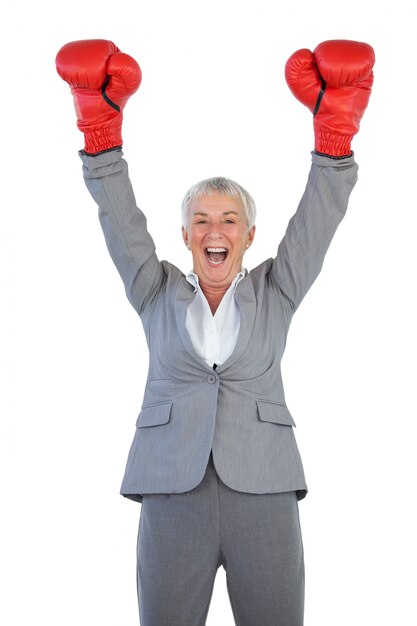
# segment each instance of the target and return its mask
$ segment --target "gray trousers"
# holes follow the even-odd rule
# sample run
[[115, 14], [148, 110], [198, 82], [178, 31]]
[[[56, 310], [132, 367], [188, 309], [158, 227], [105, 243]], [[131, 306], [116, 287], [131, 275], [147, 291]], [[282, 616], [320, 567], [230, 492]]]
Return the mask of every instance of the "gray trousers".
[[145, 494], [142, 501], [137, 546], [137, 582], [140, 624], [144, 626], [205, 626], [217, 570], [222, 565], [226, 572], [227, 589], [235, 622], [239, 626], [302, 626], [304, 609], [304, 558], [297, 499], [294, 491], [280, 493], [254, 494], [240, 492], [230, 489], [218, 478], [211, 455], [202, 483], [190, 491], [178, 494]]

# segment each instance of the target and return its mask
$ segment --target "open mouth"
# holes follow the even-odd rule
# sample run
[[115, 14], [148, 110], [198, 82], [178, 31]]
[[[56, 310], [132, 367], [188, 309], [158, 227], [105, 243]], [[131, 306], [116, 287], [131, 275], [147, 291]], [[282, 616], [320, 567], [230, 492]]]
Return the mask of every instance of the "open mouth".
[[228, 254], [228, 249], [221, 247], [210, 247], [205, 249], [206, 257], [210, 264], [215, 266], [220, 265], [225, 262]]

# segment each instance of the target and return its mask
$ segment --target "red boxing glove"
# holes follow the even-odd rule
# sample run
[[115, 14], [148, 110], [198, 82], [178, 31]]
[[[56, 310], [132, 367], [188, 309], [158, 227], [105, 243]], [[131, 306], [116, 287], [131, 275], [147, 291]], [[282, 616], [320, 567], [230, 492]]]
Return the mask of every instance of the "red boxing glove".
[[122, 132], [123, 110], [129, 97], [139, 88], [141, 81], [141, 70], [137, 62], [130, 56], [121, 52], [111, 41], [97, 39], [70, 42], [60, 49], [56, 58], [56, 67], [59, 74], [71, 87], [77, 116], [77, 126], [85, 135], [85, 152], [93, 155], [122, 146]]
[[294, 53], [288, 60], [285, 67], [285, 75], [289, 88], [297, 99], [307, 106], [314, 116], [315, 151], [334, 157], [342, 157], [351, 155], [351, 142], [354, 135], [358, 132], [361, 119], [368, 103], [373, 82], [372, 70], [375, 60], [374, 49], [366, 43], [347, 40], [330, 40], [319, 44], [313, 53], [307, 49], [302, 49]]

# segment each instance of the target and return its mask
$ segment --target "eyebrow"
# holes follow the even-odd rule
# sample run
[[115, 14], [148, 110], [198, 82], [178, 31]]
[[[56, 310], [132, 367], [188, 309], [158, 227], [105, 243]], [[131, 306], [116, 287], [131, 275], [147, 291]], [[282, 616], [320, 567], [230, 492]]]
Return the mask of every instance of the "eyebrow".
[[[227, 216], [225, 215], [233, 214], [238, 216], [238, 212], [234, 211], [225, 211], [227, 212], [223, 212], [222, 215]], [[192, 214], [195, 215], [208, 216], [208, 213], [203, 212], [199, 211], [197, 211]]]

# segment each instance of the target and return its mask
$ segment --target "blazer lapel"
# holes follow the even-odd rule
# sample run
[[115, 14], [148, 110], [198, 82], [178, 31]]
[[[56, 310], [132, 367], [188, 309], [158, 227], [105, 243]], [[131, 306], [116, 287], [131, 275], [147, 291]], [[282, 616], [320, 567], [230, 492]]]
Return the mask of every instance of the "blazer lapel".
[[237, 342], [234, 351], [226, 361], [215, 370], [219, 373], [232, 365], [245, 351], [251, 337], [255, 321], [256, 307], [256, 298], [251, 278], [248, 273], [245, 278], [240, 281], [236, 287], [235, 296], [240, 312], [240, 327]]
[[192, 303], [195, 294], [193, 286], [183, 276], [179, 282], [176, 294], [174, 309], [175, 309], [176, 322], [179, 335], [184, 347], [195, 360], [204, 365], [207, 369], [212, 370], [209, 366], [199, 355], [194, 348], [190, 336], [186, 327], [186, 318], [188, 306]]

